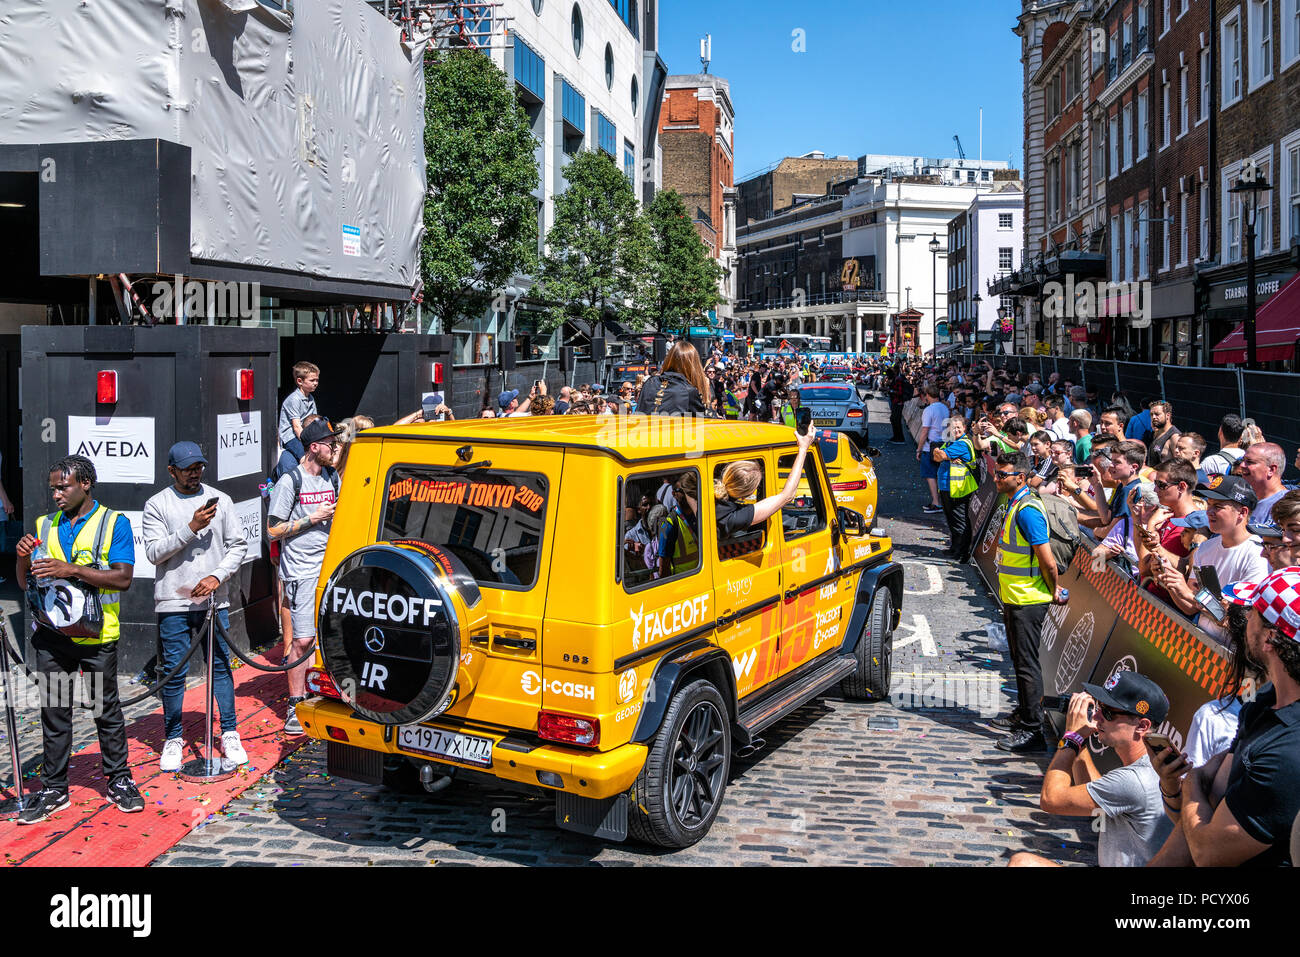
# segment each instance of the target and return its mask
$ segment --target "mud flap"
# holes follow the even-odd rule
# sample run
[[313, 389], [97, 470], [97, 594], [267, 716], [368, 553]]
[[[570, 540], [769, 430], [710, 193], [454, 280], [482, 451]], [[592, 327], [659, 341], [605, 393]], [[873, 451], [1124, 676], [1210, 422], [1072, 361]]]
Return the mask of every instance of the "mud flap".
[[592, 799], [565, 792], [556, 792], [556, 826], [562, 829], [609, 841], [623, 841], [627, 839], [628, 816], [628, 793], [624, 793], [603, 799]]
[[368, 784], [380, 784], [383, 780], [384, 753], [341, 743], [327, 740], [327, 771], [330, 775]]

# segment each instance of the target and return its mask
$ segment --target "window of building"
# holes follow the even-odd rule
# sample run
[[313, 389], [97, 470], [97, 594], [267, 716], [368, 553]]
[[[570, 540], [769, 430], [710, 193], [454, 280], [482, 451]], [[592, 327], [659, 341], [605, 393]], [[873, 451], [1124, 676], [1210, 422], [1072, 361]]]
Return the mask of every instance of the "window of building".
[[1184, 192], [1180, 197], [1178, 238], [1179, 246], [1179, 253], [1178, 266], [1187, 266], [1189, 255], [1189, 224], [1188, 220], [1189, 194]]
[[1300, 242], [1300, 132], [1292, 134], [1282, 141], [1281, 165], [1282, 181], [1279, 185], [1282, 208], [1282, 233], [1283, 245], [1290, 245]]
[[623, 146], [623, 159], [625, 175], [630, 183], [635, 184], [636, 168], [635, 149], [633, 144], [625, 139]]
[[998, 259], [999, 269], [1009, 270], [1013, 268], [1013, 247], [999, 247], [998, 254]]
[[1118, 114], [1112, 114], [1109, 119], [1109, 159], [1110, 177], [1115, 177], [1120, 172], [1119, 157], [1120, 133], [1119, 118]]
[[1150, 27], [1149, 0], [1141, 0], [1137, 9], [1137, 31], [1135, 53], [1136, 59], [1136, 52], [1149, 49], [1150, 45], [1151, 32]]
[[573, 6], [571, 16], [571, 28], [573, 47], [576, 56], [580, 57], [582, 52], [584, 31], [583, 24], [583, 17], [579, 6], [576, 2]]
[[1210, 252], [1210, 216], [1209, 187], [1208, 183], [1202, 183], [1200, 187], [1198, 201], [1199, 230], [1198, 241], [1198, 261], [1209, 259]]
[[1001, 230], [1009, 230], [1013, 228], [1013, 213], [998, 213], [998, 228]]
[[630, 86], [630, 97], [633, 116], [636, 116], [639, 108], [639, 85], [637, 77], [632, 76]]
[[1109, 39], [1109, 58], [1107, 66], [1107, 74], [1108, 82], [1114, 79], [1117, 74], [1121, 57], [1121, 49], [1119, 43], [1119, 37], [1117, 32], [1111, 32]]
[[1166, 82], [1162, 84], [1161, 93], [1163, 105], [1163, 120], [1161, 138], [1161, 149], [1167, 148], [1170, 144], [1172, 120], [1171, 85]]
[[1180, 69], [1179, 78], [1179, 136], [1185, 135], [1188, 131], [1189, 115], [1188, 101], [1189, 91], [1189, 69], [1185, 65]]
[[1209, 115], [1211, 94], [1210, 48], [1207, 46], [1201, 50], [1199, 67], [1200, 73], [1200, 95], [1198, 123], [1206, 121]]
[[523, 88], [527, 96], [541, 102], [545, 101], [546, 73], [544, 59], [535, 51], [516, 33], [514, 37], [514, 77], [516, 84]]
[[532, 8], [535, 14], [540, 16], [541, 13], [544, 6], [544, 0], [532, 0]]
[[1240, 100], [1242, 93], [1240, 8], [1239, 8], [1222, 22], [1221, 31], [1221, 53], [1222, 73], [1221, 96], [1222, 105], [1226, 107]]
[[1163, 0], [1162, 5], [1162, 11], [1160, 29], [1160, 35], [1162, 36], [1170, 30], [1171, 22], [1171, 14], [1172, 0]]
[[1248, 0], [1247, 6], [1248, 18], [1248, 27], [1250, 42], [1248, 60], [1251, 90], [1272, 79], [1273, 65], [1273, 43], [1272, 0]]
[[1161, 222], [1162, 244], [1161, 271], [1168, 271], [1171, 267], [1172, 260], [1171, 255], [1171, 246], [1173, 233], [1172, 224], [1170, 220], [1171, 210], [1171, 205], [1166, 201], [1162, 208], [1163, 218]]
[[1123, 168], [1128, 170], [1133, 164], [1133, 104], [1128, 104], [1123, 107], [1122, 113], [1121, 134], [1123, 158]]
[[614, 78], [614, 57], [612, 47], [607, 43], [605, 50], [604, 60], [605, 78], [607, 89], [612, 89]]
[[612, 158], [617, 157], [617, 134], [615, 124], [602, 113], [596, 111], [597, 120], [598, 148]]
[[1142, 202], [1138, 207], [1136, 227], [1136, 245], [1135, 256], [1137, 263], [1137, 279], [1147, 279], [1150, 274], [1150, 205]]
[[627, 23], [634, 39], [640, 39], [639, 6], [637, 0], [628, 0], [628, 12]]
[[[1240, 181], [1242, 163], [1234, 163], [1223, 170], [1221, 201], [1224, 212], [1224, 236], [1223, 243], [1226, 262], [1238, 262], [1244, 258], [1245, 223], [1243, 205], [1243, 194], [1235, 194], [1230, 191]], [[1257, 203], [1255, 222], [1255, 249], [1257, 256], [1272, 252], [1272, 198], [1276, 190], [1271, 190], [1262, 194]], [[1272, 183], [1272, 147], [1267, 147], [1249, 159], [1254, 161], [1258, 176], [1268, 182]]]
[[1133, 43], [1134, 37], [1133, 20], [1131, 17], [1123, 20], [1122, 31], [1121, 62], [1120, 67], [1121, 71], [1129, 65], [1132, 61], [1134, 53], [1134, 48]]
[[1136, 243], [1135, 212], [1133, 208], [1127, 208], [1123, 213], [1124, 261], [1123, 279], [1130, 282], [1134, 279], [1136, 264]]
[[1048, 223], [1056, 223], [1059, 217], [1060, 199], [1060, 162], [1059, 155], [1055, 155], [1047, 162], [1046, 179], [1046, 211]]
[[1118, 216], [1113, 216], [1110, 222], [1110, 277], [1112, 281], [1118, 281], [1122, 279], [1122, 237], [1120, 229], [1120, 220]]
[[1137, 143], [1137, 159], [1141, 160], [1147, 156], [1149, 139], [1149, 122], [1148, 93], [1142, 90], [1137, 97], [1137, 119], [1135, 132]]
[[1091, 130], [1092, 156], [1091, 181], [1095, 189], [1106, 179], [1105, 166], [1105, 147], [1104, 124], [1101, 119], [1093, 123]]
[[1284, 70], [1300, 60], [1300, 0], [1282, 0], [1281, 13], [1281, 69]]

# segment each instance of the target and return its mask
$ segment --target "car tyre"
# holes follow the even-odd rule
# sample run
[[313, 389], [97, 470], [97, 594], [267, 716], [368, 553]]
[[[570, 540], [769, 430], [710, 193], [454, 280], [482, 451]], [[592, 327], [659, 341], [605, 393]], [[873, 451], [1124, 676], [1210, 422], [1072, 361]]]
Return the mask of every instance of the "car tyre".
[[629, 794], [629, 834], [644, 842], [672, 848], [685, 848], [698, 842], [709, 831], [723, 800], [730, 769], [731, 743], [728, 709], [716, 686], [705, 680], [697, 680], [680, 691], [671, 702], [642, 769]]
[[841, 682], [841, 692], [848, 698], [860, 700], [886, 700], [890, 692], [894, 605], [892, 595], [888, 587], [878, 587], [874, 593], [864, 629], [856, 648], [857, 670]]

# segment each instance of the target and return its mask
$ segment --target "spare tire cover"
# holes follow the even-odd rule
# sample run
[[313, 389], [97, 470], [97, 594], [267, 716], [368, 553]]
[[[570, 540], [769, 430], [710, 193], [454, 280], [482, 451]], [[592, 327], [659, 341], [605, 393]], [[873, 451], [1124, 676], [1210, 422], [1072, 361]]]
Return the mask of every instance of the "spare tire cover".
[[418, 723], [439, 714], [449, 705], [462, 647], [468, 647], [469, 609], [479, 603], [478, 586], [456, 557], [422, 542], [383, 543], [365, 547], [349, 555], [333, 572], [321, 596], [318, 635], [324, 666], [346, 702], [361, 715], [384, 724]]

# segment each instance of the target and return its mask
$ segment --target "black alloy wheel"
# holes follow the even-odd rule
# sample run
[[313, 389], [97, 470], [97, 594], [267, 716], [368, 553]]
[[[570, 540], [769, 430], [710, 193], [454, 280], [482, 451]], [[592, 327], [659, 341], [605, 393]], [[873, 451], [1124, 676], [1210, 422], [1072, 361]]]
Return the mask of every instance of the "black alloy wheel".
[[690, 712], [679, 733], [675, 746], [669, 789], [672, 808], [679, 822], [686, 828], [696, 828], [712, 816], [721, 795], [726, 764], [726, 730], [721, 716], [712, 701], [702, 701]]

